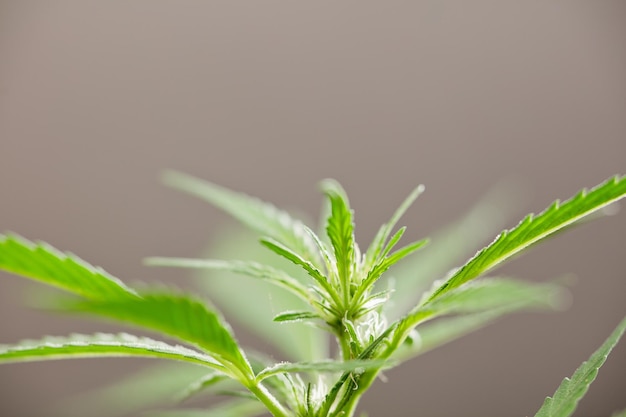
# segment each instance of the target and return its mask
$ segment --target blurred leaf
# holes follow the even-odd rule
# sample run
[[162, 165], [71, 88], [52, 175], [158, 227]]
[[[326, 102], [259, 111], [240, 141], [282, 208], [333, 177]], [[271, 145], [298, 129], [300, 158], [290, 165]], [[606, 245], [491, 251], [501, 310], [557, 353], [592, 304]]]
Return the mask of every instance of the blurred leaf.
[[206, 181], [188, 175], [173, 171], [166, 171], [163, 176], [165, 184], [198, 197], [221, 209], [248, 227], [263, 235], [270, 236], [291, 248], [302, 257], [315, 265], [318, 265], [318, 259], [316, 255], [315, 246], [301, 221], [293, 218], [286, 212], [278, 209], [273, 205], [242, 193], [239, 193]]
[[395, 290], [389, 303], [385, 304], [385, 312], [390, 319], [397, 319], [418, 303], [421, 294], [436, 280], [444, 276], [448, 271], [473, 254], [485, 240], [490, 238], [502, 228], [512, 212], [520, 203], [520, 186], [509, 181], [494, 188], [484, 196], [462, 217], [429, 239], [429, 244], [414, 256], [408, 257], [392, 267], [390, 271], [383, 276]]
[[208, 409], [190, 409], [159, 411], [150, 411], [142, 414], [142, 417], [250, 417], [259, 416], [267, 413], [265, 407], [260, 402], [256, 401], [238, 399], [236, 400], [222, 403]]
[[526, 307], [522, 304], [518, 304], [495, 308], [482, 312], [444, 318], [436, 320], [431, 323], [425, 323], [417, 330], [409, 336], [402, 347], [392, 356], [393, 359], [403, 362], [416, 356], [420, 355], [477, 330], [493, 322], [500, 317], [513, 312], [522, 310]]
[[307, 288], [298, 281], [279, 269], [252, 261], [228, 261], [208, 259], [167, 258], [163, 257], [146, 258], [146, 264], [154, 266], [160, 266], [217, 270], [234, 272], [256, 278], [262, 279], [268, 282], [286, 289], [306, 302], [310, 302], [310, 297], [308, 293]]
[[48, 409], [49, 415], [57, 417], [120, 417], [135, 415], [138, 411], [156, 407], [160, 405], [170, 405], [177, 402], [176, 394], [208, 372], [213, 372], [206, 368], [181, 362], [175, 363], [162, 361], [127, 376], [119, 378], [109, 385], [70, 397], [61, 399], [61, 401]]
[[212, 372], [204, 375], [200, 378], [187, 385], [178, 395], [178, 401], [181, 402], [219, 383], [228, 379], [226, 376], [218, 372]]
[[626, 417], [626, 409], [624, 409], [624, 410], [613, 413], [611, 417]]
[[[285, 331], [285, 324], [273, 322], [273, 317], [285, 310], [301, 310], [311, 307], [292, 294], [281, 288], [255, 278], [235, 275], [225, 271], [217, 274], [209, 270], [199, 270], [195, 274], [199, 286], [205, 290], [227, 315], [256, 335], [277, 348], [291, 360], [296, 361], [321, 359], [327, 356], [328, 344], [328, 336], [320, 329], [312, 326], [299, 324], [290, 325], [289, 331]], [[219, 230], [213, 234], [213, 243], [207, 251], [207, 257], [226, 259], [236, 257], [248, 259], [283, 270], [298, 281], [302, 282], [310, 280], [302, 270], [284, 259], [275, 256], [258, 244], [252, 233], [238, 226], [232, 225]]]
[[427, 320], [446, 314], [463, 314], [483, 312], [492, 310], [503, 311], [502, 309], [513, 310], [535, 308], [556, 308], [560, 303], [562, 288], [553, 284], [537, 284], [509, 279], [495, 279], [491, 278], [469, 283], [449, 291], [437, 298], [427, 302], [415, 309], [404, 318], [400, 320], [396, 333], [395, 340], [399, 341], [408, 334], [417, 325]]
[[598, 350], [595, 351], [587, 361], [583, 363], [574, 373], [571, 378], [565, 378], [552, 397], [547, 397], [539, 411], [536, 413], [535, 417], [568, 417], [572, 415], [576, 408], [580, 400], [588, 390], [590, 385], [596, 378], [599, 368], [603, 365], [611, 351], [623, 335], [626, 329], [626, 318], [624, 318], [613, 332]]
[[470, 283], [450, 291], [440, 297], [422, 305], [418, 310], [433, 311], [438, 315], [452, 313], [470, 313], [519, 304], [529, 307], [554, 308], [558, 306], [562, 289], [559, 285], [547, 283], [533, 283], [517, 280], [501, 278], [489, 278]]

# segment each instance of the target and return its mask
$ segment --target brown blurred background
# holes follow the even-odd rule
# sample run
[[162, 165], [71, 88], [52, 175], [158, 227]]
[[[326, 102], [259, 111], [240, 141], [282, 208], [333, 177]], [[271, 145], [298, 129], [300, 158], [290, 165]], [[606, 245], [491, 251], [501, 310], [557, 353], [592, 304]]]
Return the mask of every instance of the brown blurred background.
[[[613, 174], [626, 172], [626, 1], [412, 1], [360, 2], [196, 1], [5, 1], [0, 4], [0, 231], [9, 230], [65, 248], [125, 279], [180, 281], [184, 271], [143, 268], [141, 258], [151, 255], [194, 256], [227, 217], [200, 202], [160, 186], [158, 176], [163, 168], [175, 168], [313, 215], [320, 205], [315, 183], [326, 177], [335, 177], [346, 187], [356, 212], [358, 240], [365, 243], [413, 186], [424, 182], [428, 190], [404, 220], [414, 238], [430, 233], [461, 215], [483, 193], [503, 178], [523, 181], [530, 192], [510, 226], [527, 211], [539, 211], [555, 198], [566, 198], [583, 186], [592, 186]], [[362, 403], [372, 416], [532, 416], [544, 400], [604, 339], [626, 312], [626, 213], [622, 212], [576, 229], [545, 244], [503, 268], [500, 272], [543, 281], [570, 272], [578, 276], [572, 307], [565, 313], [516, 315], [388, 373], [389, 383], [378, 383]], [[16, 417], [45, 416], [48, 402], [106, 383], [147, 362], [111, 359], [0, 366], [0, 415]], [[109, 330], [98, 322], [50, 316], [25, 307], [26, 280], [0, 275], [0, 344], [52, 334]], [[605, 416], [626, 406], [626, 342], [620, 343], [577, 411], [577, 416]], [[238, 337], [248, 344], [256, 341], [238, 330]]]

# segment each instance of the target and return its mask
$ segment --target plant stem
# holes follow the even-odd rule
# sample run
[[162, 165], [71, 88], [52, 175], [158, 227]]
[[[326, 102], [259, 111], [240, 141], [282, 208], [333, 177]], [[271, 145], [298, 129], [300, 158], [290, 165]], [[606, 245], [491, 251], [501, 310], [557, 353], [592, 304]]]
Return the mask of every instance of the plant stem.
[[264, 404], [271, 414], [275, 417], [291, 417], [290, 413], [286, 410], [284, 408], [278, 401], [262, 384], [252, 380], [247, 385], [248, 390], [260, 401]]
[[346, 337], [346, 332], [344, 329], [343, 324], [338, 332], [337, 338], [339, 346], [341, 350], [342, 355], [342, 359], [345, 361], [352, 359], [351, 354], [350, 343], [349, 338]]

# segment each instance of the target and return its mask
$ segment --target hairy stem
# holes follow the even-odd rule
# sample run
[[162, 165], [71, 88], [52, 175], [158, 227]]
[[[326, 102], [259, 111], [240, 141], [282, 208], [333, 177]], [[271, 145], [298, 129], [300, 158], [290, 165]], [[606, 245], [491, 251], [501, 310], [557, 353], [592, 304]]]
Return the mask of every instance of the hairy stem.
[[248, 390], [260, 401], [264, 404], [271, 414], [275, 417], [291, 417], [291, 415], [265, 387], [260, 383], [254, 381], [250, 381], [247, 385]]

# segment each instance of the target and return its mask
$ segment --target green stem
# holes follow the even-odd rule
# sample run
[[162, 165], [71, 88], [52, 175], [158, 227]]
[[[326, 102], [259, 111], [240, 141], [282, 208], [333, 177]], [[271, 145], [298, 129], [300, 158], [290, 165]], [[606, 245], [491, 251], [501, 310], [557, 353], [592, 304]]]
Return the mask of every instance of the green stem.
[[365, 373], [358, 378], [358, 380], [352, 380], [348, 382], [344, 395], [331, 417], [342, 415], [341, 416], [349, 417], [353, 415], [361, 397], [369, 388], [375, 380], [380, 370], [372, 370]]
[[352, 359], [351, 354], [350, 341], [348, 333], [341, 321], [331, 326], [332, 332], [335, 335], [339, 349], [340, 349], [342, 361], [346, 361]]
[[260, 401], [264, 404], [271, 414], [275, 417], [291, 417], [290, 413], [281, 405], [278, 401], [262, 384], [252, 380], [247, 385], [248, 390]]

